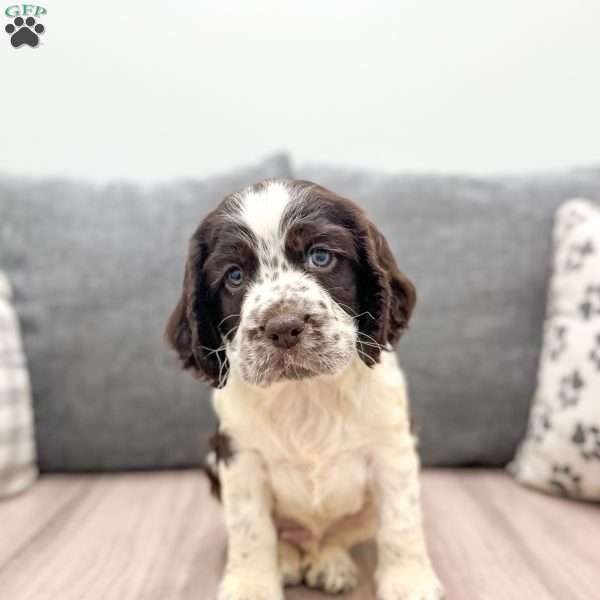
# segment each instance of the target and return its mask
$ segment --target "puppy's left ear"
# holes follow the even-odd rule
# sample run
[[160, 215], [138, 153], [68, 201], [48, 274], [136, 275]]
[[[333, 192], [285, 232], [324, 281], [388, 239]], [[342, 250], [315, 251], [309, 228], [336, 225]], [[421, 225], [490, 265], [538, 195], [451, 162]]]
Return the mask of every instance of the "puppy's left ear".
[[[359, 336], [359, 348], [373, 360], [364, 360], [371, 365], [378, 361], [381, 347], [396, 344], [407, 327], [416, 302], [416, 290], [414, 285], [399, 269], [385, 237], [372, 223], [368, 222], [361, 246], [364, 266], [362, 277], [365, 287], [361, 288], [359, 282], [359, 292], [365, 291], [360, 313], [366, 312], [359, 318], [359, 331], [367, 336]], [[361, 338], [365, 343], [361, 345]]]

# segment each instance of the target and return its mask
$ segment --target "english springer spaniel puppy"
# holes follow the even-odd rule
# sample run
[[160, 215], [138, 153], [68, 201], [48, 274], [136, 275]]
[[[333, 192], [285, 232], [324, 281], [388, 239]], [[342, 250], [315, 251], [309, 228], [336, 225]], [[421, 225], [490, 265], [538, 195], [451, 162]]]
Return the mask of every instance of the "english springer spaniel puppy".
[[430, 563], [423, 534], [419, 501], [418, 461], [409, 425], [406, 385], [392, 348], [406, 328], [416, 300], [415, 287], [398, 268], [386, 240], [356, 204], [308, 181], [268, 180], [226, 197], [202, 222], [191, 239], [181, 298], [167, 324], [167, 338], [182, 360], [182, 366], [214, 386], [214, 405], [220, 424], [214, 446], [228, 538], [227, 567], [219, 589], [219, 600], [283, 600], [283, 586], [301, 583], [333, 593], [349, 591], [357, 584], [357, 568], [349, 552], [354, 545], [375, 537], [378, 551], [376, 582], [378, 600], [435, 600], [444, 595]]

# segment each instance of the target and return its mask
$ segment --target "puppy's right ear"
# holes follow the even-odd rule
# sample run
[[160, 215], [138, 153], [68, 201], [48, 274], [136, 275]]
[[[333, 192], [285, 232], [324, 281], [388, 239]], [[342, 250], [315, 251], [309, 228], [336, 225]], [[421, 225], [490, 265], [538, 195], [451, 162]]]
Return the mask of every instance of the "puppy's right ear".
[[218, 298], [212, 298], [203, 268], [207, 253], [205, 246], [197, 237], [198, 233], [192, 238], [185, 270], [182, 292], [180, 299], [168, 320], [165, 331], [167, 341], [180, 357], [182, 368], [190, 370], [193, 376], [204, 379], [215, 387], [223, 386], [227, 378], [226, 357], [221, 337], [215, 325], [220, 319], [219, 315]]

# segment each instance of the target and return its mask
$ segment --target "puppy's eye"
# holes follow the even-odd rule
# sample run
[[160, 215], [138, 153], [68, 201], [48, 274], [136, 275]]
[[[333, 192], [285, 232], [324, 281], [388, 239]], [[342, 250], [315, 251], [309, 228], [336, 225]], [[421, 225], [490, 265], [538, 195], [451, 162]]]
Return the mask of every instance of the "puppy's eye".
[[232, 267], [227, 271], [226, 275], [226, 279], [227, 283], [234, 287], [237, 287], [241, 285], [244, 279], [242, 270], [238, 267]]
[[319, 268], [323, 268], [329, 266], [332, 262], [334, 258], [332, 252], [325, 248], [319, 247], [312, 247], [308, 254], [308, 262], [310, 266]]

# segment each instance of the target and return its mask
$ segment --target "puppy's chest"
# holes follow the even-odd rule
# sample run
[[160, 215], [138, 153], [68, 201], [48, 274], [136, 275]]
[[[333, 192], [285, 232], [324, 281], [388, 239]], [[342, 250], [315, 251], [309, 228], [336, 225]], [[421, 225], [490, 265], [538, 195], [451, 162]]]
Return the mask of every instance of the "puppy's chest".
[[355, 423], [342, 421], [323, 414], [319, 418], [309, 419], [303, 423], [265, 430], [259, 440], [255, 440], [254, 445], [259, 452], [266, 468], [275, 502], [275, 511], [278, 516], [293, 519], [315, 530], [324, 529], [333, 521], [347, 515], [358, 512], [364, 504], [368, 482], [368, 446], [365, 442], [365, 433]]
[[307, 520], [325, 524], [360, 510], [364, 503], [368, 479], [367, 460], [365, 454], [357, 450], [342, 452], [335, 452], [312, 455], [301, 454], [282, 456], [264, 456], [270, 479], [275, 500], [276, 512], [285, 517], [294, 518], [301, 522]]

